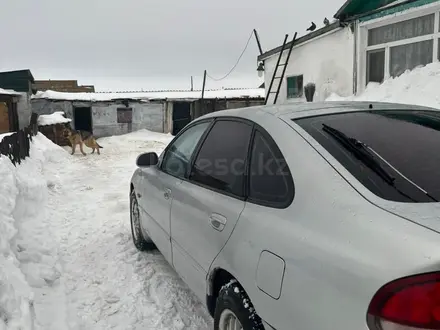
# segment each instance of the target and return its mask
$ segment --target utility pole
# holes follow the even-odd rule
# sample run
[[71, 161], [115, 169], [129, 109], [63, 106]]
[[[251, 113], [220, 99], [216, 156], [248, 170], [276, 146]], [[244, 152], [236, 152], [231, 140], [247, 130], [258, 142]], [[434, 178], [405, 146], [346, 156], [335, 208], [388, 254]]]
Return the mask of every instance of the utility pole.
[[263, 52], [259, 38], [258, 34], [256, 30], [257, 29], [252, 30], [254, 31], [254, 34], [256, 39], [260, 54], [261, 56], [263, 53]]
[[207, 70], [204, 70], [204, 75], [203, 79], [202, 92], [201, 100], [203, 101], [204, 97], [205, 87], [206, 82]]
[[207, 70], [204, 70], [204, 75], [203, 79], [202, 92], [200, 103], [200, 112], [202, 116], [204, 113], [204, 98], [205, 86], [206, 82]]
[[191, 76], [191, 91], [193, 91], [193, 76]]

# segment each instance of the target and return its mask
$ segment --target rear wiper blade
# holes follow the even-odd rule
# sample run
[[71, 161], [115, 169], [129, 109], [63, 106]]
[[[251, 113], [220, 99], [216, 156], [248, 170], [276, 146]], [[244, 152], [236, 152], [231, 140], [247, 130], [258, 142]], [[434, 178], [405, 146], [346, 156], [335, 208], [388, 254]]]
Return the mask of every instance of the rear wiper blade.
[[436, 202], [440, 202], [436, 198], [408, 178], [404, 175], [381, 156], [373, 149], [357, 139], [349, 137], [342, 132], [323, 123], [323, 130], [329, 134], [349, 150], [361, 161], [376, 173], [390, 185], [394, 187], [398, 192], [416, 203], [416, 200], [415, 200], [396, 187], [395, 182], [395, 178], [386, 171], [375, 157], [376, 156], [380, 159], [398, 174], [403, 179], [415, 187], [432, 200]]
[[339, 130], [325, 124], [322, 124], [323, 130], [329, 134], [333, 137], [339, 142], [347, 149], [352, 152], [355, 156], [377, 174], [390, 185], [394, 185], [395, 178], [385, 170], [372, 154], [366, 147], [364, 143], [354, 138], [349, 137]]

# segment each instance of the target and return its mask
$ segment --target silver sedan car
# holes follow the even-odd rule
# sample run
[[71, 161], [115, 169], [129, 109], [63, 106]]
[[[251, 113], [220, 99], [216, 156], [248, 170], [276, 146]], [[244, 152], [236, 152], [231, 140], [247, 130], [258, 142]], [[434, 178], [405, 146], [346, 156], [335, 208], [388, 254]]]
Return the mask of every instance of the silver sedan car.
[[134, 244], [140, 250], [158, 249], [196, 295], [202, 300], [213, 317], [215, 330], [237, 329], [252, 330], [359, 330], [363, 329], [378, 330], [440, 329], [440, 112], [434, 109], [408, 105], [354, 102], [332, 102], [255, 107], [215, 112], [193, 121], [177, 135], [160, 156], [150, 153], [140, 154], [130, 187], [131, 221]]

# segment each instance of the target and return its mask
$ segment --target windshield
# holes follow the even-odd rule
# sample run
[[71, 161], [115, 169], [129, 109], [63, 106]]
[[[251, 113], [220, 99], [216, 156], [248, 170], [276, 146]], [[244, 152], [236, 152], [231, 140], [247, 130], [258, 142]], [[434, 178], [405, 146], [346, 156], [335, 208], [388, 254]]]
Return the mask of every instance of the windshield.
[[[403, 202], [431, 202], [440, 199], [440, 113], [435, 111], [384, 110], [385, 111], [370, 111], [334, 114], [298, 119], [294, 121], [311, 135], [362, 183], [370, 190], [377, 195], [388, 200]], [[373, 149], [393, 167], [411, 181], [405, 182], [405, 188], [411, 196], [421, 196], [419, 187], [428, 192], [433, 198], [421, 197], [414, 200], [401, 194], [388, 184], [385, 179], [370, 167], [366, 167], [364, 162], [351, 153], [334, 138], [323, 130], [323, 125], [331, 127], [354, 139], [361, 141]]]

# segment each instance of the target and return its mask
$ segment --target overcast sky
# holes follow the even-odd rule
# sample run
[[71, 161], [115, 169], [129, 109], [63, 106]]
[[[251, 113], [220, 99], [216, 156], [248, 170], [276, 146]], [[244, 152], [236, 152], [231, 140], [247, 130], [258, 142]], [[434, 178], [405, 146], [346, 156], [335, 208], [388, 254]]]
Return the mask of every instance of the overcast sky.
[[[0, 57], [0, 71], [29, 68], [36, 79], [78, 79], [80, 84], [94, 84], [97, 90], [164, 89], [190, 89], [190, 77], [194, 76], [195, 88], [201, 88], [204, 68], [214, 78], [224, 76], [233, 66], [244, 47], [253, 28], [257, 28], [264, 51], [280, 45], [286, 33], [304, 35], [312, 20], [321, 28], [326, 15], [330, 20], [345, 0], [308, 0], [304, 1], [282, 0], [263, 1], [259, 0], [224, 0], [220, 1], [200, 0], [91, 0], [0, 0], [2, 14], [0, 25], [3, 46]], [[233, 87], [256, 87], [260, 82], [256, 71], [258, 50], [255, 39], [252, 39], [246, 52], [238, 66], [228, 78], [218, 83], [208, 78], [206, 88]]]

